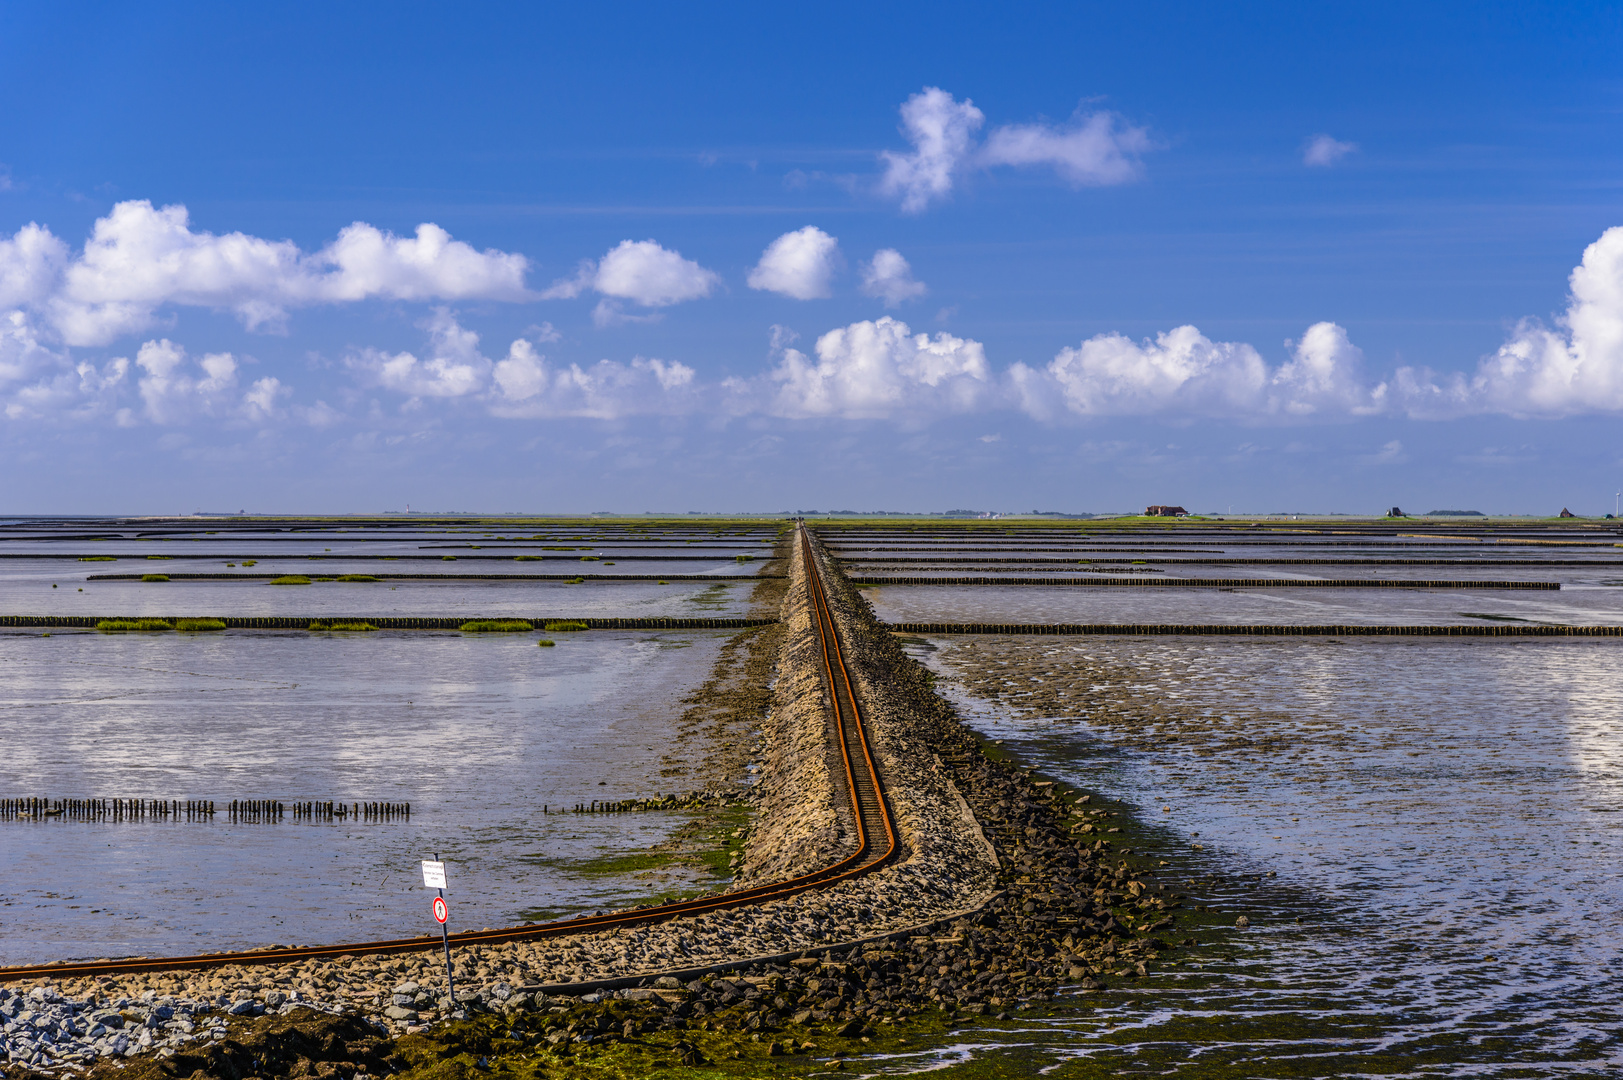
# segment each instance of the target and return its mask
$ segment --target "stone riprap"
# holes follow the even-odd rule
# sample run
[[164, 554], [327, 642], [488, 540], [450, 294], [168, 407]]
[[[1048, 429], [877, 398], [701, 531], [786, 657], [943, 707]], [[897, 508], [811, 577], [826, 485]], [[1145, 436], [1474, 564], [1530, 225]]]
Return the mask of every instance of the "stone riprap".
[[192, 1045], [207, 1045], [225, 1038], [231, 1017], [262, 1016], [268, 1011], [289, 1014], [302, 1007], [329, 1013], [343, 1012], [343, 1006], [309, 1000], [297, 992], [273, 990], [259, 995], [244, 989], [207, 998], [179, 997], [149, 989], [137, 997], [101, 995], [70, 997], [49, 986], [37, 986], [22, 992], [0, 986], [0, 1050], [7, 1062], [40, 1071], [51, 1071], [75, 1065], [83, 1066], [102, 1058], [132, 1057], [149, 1051], [165, 1057]]

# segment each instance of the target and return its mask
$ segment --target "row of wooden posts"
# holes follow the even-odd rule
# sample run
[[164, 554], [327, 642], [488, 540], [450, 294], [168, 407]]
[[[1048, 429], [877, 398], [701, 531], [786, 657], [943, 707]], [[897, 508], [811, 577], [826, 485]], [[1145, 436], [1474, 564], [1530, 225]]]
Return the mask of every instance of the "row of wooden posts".
[[10, 819], [23, 818], [65, 817], [83, 820], [195, 819], [210, 817], [215, 813], [215, 803], [210, 800], [107, 799], [58, 799], [27, 797], [0, 800], [0, 818]]
[[[64, 817], [75, 820], [120, 821], [153, 820], [210, 820], [217, 814], [217, 804], [212, 800], [185, 800], [23, 797], [0, 799], [0, 820]], [[218, 811], [233, 821], [274, 821], [290, 816], [297, 820], [333, 820], [342, 819], [379, 820], [410, 819], [410, 802], [380, 802], [301, 801], [290, 803], [274, 800], [233, 800], [218, 807]]]

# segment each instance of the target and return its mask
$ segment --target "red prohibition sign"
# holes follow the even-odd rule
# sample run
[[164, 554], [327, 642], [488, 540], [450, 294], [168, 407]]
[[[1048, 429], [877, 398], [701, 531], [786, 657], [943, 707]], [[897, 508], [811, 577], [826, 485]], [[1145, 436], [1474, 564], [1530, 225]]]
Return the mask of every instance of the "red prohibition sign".
[[435, 897], [432, 903], [433, 916], [439, 924], [445, 924], [448, 919], [448, 910], [445, 900], [440, 897]]

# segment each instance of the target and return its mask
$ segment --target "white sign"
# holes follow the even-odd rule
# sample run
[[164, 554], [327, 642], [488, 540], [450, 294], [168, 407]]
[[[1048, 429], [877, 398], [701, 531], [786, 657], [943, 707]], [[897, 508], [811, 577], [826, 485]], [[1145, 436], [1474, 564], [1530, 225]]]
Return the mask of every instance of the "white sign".
[[421, 864], [425, 888], [443, 889], [447, 887], [445, 865], [444, 861], [430, 861], [424, 860]]

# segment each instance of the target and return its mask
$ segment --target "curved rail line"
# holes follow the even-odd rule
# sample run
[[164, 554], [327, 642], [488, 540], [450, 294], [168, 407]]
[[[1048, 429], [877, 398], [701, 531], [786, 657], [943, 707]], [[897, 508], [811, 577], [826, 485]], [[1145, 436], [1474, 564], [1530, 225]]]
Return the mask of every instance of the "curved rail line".
[[[838, 742], [858, 840], [856, 851], [838, 862], [805, 875], [749, 889], [608, 914], [500, 929], [462, 932], [449, 935], [454, 945], [465, 946], [557, 937], [763, 903], [856, 878], [887, 864], [898, 852], [897, 832], [870, 745], [854, 684], [808, 532], [802, 524], [800, 537], [806, 581], [830, 703], [830, 736]], [[265, 949], [171, 957], [119, 959], [0, 968], [0, 981], [108, 975], [155, 971], [273, 963], [436, 949], [440, 940], [427, 936], [334, 945]]]

